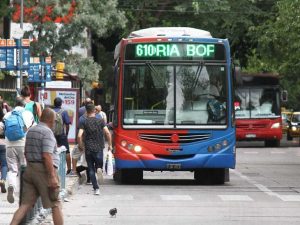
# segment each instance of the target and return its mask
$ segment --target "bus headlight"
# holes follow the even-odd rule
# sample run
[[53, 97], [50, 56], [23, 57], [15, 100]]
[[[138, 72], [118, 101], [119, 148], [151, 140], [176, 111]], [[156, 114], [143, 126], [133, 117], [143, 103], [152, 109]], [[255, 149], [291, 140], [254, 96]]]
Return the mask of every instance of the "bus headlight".
[[221, 150], [222, 146], [220, 143], [217, 143], [216, 145], [215, 143], [214, 150], [217, 151]]
[[273, 124], [272, 124], [271, 128], [280, 128], [280, 123], [275, 123]]
[[134, 149], [134, 145], [132, 144], [128, 144], [127, 148], [129, 149], [127, 150], [133, 150]]
[[134, 151], [138, 153], [141, 152], [142, 148], [142, 147], [138, 145], [134, 147]]
[[228, 141], [227, 140], [223, 140], [222, 145], [223, 147], [227, 147], [228, 145]]
[[128, 146], [127, 145], [127, 141], [126, 140], [122, 140], [121, 142], [121, 146], [124, 147]]

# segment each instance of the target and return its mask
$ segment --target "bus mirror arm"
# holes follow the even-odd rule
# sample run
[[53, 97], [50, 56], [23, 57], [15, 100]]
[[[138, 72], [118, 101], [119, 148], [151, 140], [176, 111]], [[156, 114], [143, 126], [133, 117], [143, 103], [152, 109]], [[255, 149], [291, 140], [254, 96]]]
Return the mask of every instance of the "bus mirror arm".
[[281, 99], [283, 102], [287, 102], [288, 100], [288, 94], [287, 90], [283, 90], [281, 93]]

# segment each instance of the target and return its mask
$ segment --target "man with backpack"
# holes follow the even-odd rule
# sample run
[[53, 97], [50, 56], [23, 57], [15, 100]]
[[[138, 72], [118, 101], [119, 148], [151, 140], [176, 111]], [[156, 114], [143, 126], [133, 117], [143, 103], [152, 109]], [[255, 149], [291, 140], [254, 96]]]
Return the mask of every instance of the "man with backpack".
[[41, 105], [37, 102], [31, 100], [31, 95], [30, 88], [27, 86], [25, 86], [21, 91], [21, 95], [24, 99], [25, 105], [25, 109], [29, 111], [34, 115], [34, 119], [37, 124], [41, 115], [42, 111]]
[[15, 196], [14, 194], [17, 189], [17, 175], [19, 174], [19, 170], [21, 166], [26, 165], [24, 154], [25, 140], [26, 133], [29, 128], [35, 124], [33, 114], [29, 111], [25, 110], [24, 105], [25, 107], [25, 103], [22, 97], [17, 97], [16, 99], [15, 108], [10, 112], [5, 115], [3, 119], [5, 128], [4, 132], [5, 136], [6, 150], [6, 157], [8, 169], [7, 179], [8, 183], [8, 191], [7, 199], [9, 203], [13, 203], [15, 200]]
[[71, 168], [71, 160], [69, 147], [68, 138], [69, 128], [72, 121], [71, 121], [67, 111], [63, 109], [62, 108], [62, 100], [59, 96], [54, 99], [54, 106], [53, 110], [56, 112], [56, 116], [54, 132], [58, 147], [63, 146], [65, 146], [67, 150], [66, 153], [67, 173], [67, 175], [72, 176], [76, 176], [78, 175], [72, 173]]

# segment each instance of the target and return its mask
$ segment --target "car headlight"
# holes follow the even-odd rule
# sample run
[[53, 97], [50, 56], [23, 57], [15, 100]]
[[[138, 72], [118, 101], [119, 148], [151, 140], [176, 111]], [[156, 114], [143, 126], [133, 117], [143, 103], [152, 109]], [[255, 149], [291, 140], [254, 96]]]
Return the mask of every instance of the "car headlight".
[[271, 128], [280, 128], [280, 123], [275, 123], [273, 124], [272, 124]]
[[292, 131], [296, 131], [298, 129], [294, 126], [292, 126]]

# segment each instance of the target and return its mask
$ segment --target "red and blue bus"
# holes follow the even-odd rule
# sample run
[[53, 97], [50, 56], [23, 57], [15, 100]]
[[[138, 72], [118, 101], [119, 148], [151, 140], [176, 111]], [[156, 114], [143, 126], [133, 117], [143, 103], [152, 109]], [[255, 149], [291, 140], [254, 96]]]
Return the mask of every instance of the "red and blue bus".
[[125, 182], [140, 183], [143, 178], [143, 171], [189, 171], [194, 172], [194, 177], [197, 182], [204, 184], [222, 184], [229, 180], [229, 168], [235, 168], [235, 133], [231, 60], [228, 39], [213, 38], [209, 32], [193, 28], [177, 27], [166, 27], [164, 28], [149, 28], [132, 32], [129, 37], [120, 41], [115, 50], [115, 78], [113, 116], [114, 150], [115, 150], [116, 170], [114, 178], [121, 183]]

